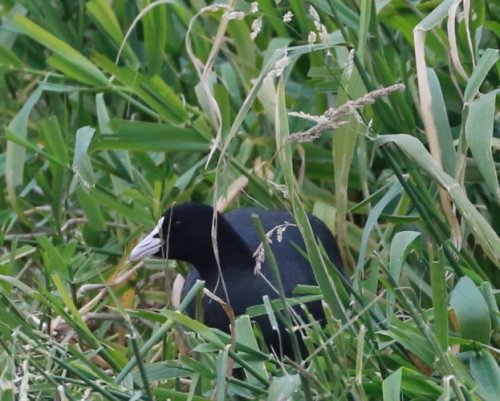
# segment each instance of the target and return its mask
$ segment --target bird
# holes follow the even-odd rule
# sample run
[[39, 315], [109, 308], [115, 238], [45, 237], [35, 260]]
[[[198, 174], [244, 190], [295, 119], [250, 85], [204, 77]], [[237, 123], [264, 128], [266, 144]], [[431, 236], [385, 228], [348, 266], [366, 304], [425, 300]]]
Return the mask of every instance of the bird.
[[[279, 298], [270, 265], [257, 250], [262, 250], [262, 243], [251, 217], [256, 215], [261, 222], [279, 269], [280, 277], [286, 297], [291, 297], [297, 285], [317, 285], [313, 271], [305, 252], [305, 245], [299, 229], [290, 213], [286, 211], [255, 208], [239, 208], [224, 214], [214, 211], [214, 207], [200, 203], [184, 203], [170, 207], [159, 220], [155, 228], [134, 247], [129, 255], [129, 261], [134, 262], [153, 257], [185, 261], [192, 265], [185, 281], [183, 291], [184, 296], [192, 288], [198, 279], [204, 280], [206, 288], [222, 299], [230, 304], [236, 316], [245, 314], [248, 307], [261, 304], [265, 295], [272, 299]], [[272, 327], [267, 315], [260, 315], [253, 319], [259, 326], [267, 346], [277, 353], [293, 357], [293, 351], [290, 337], [285, 331], [283, 324], [279, 325], [279, 333]], [[328, 257], [341, 274], [345, 275], [336, 240], [324, 223], [315, 216], [309, 215], [309, 221], [316, 238], [323, 246]], [[204, 297], [203, 306], [203, 318], [206, 325], [230, 333], [228, 316], [218, 304]], [[307, 303], [308, 312], [317, 320], [322, 321], [324, 317], [321, 301]], [[218, 260], [214, 249], [212, 230], [214, 216], [216, 216], [216, 245]], [[191, 302], [186, 311], [191, 317], [195, 317], [195, 302]], [[257, 264], [260, 264], [260, 274], [255, 274]], [[222, 286], [220, 274], [225, 282]], [[301, 314], [300, 309], [295, 309]]]

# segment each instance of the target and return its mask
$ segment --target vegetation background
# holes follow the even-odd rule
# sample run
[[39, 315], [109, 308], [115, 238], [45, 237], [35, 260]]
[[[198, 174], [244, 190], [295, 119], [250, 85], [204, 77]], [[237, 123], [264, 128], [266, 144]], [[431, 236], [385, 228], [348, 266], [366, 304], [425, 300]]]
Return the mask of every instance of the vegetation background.
[[[0, 36], [0, 226], [0, 400], [41, 400], [373, 400], [497, 400], [500, 393], [499, 345], [500, 215], [498, 109], [500, 10], [498, 2], [465, 0], [423, 1], [390, 0], [230, 1], [210, 6], [203, 1], [93, 0], [2, 0]], [[320, 287], [299, 289], [302, 300], [323, 298], [328, 321], [324, 329], [312, 323], [302, 330], [309, 356], [293, 361], [270, 356], [246, 315], [237, 321], [237, 348], [223, 335], [174, 311], [170, 299], [173, 271], [185, 272], [187, 266], [152, 261], [130, 267], [125, 260], [129, 249], [171, 203], [190, 200], [215, 204], [222, 210], [248, 205], [291, 210], [301, 228]], [[306, 211], [321, 217], [337, 236], [351, 281], [344, 283], [324, 261], [306, 223]], [[174, 328], [179, 328], [194, 354], [179, 353]], [[252, 309], [249, 314], [266, 313], [274, 320], [276, 305]], [[244, 367], [244, 373], [230, 377], [232, 363]]]

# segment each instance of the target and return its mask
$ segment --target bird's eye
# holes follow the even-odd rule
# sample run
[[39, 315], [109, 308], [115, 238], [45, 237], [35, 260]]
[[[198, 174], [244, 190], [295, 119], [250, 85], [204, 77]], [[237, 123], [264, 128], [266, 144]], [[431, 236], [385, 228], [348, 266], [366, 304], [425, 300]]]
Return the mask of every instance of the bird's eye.
[[175, 220], [173, 224], [177, 226], [181, 225], [183, 223], [179, 220]]

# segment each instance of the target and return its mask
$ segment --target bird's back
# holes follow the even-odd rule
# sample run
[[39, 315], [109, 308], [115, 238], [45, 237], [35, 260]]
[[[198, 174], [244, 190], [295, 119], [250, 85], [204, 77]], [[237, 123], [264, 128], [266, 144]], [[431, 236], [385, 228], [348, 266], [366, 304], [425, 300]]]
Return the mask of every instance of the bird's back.
[[[258, 249], [261, 242], [256, 230], [252, 216], [257, 214], [267, 234], [271, 232], [271, 248], [280, 272], [280, 279], [287, 297], [293, 296], [293, 292], [297, 285], [316, 285], [315, 276], [306, 254], [305, 245], [299, 230], [290, 214], [283, 211], [268, 211], [251, 208], [242, 208], [223, 215], [226, 220], [247, 245], [248, 251], [252, 254]], [[267, 280], [254, 273], [255, 260], [243, 256], [238, 266], [221, 266], [230, 302], [236, 315], [243, 314], [249, 306], [261, 304], [263, 295], [268, 295], [271, 299], [278, 298], [277, 287], [274, 274], [266, 260], [262, 263], [261, 273]], [[309, 216], [311, 226], [317, 238], [322, 244], [334, 265], [342, 271], [340, 259], [335, 239], [324, 223], [314, 216]], [[227, 331], [229, 322], [222, 309], [214, 301], [205, 301], [205, 324]], [[260, 316], [256, 320], [261, 328], [266, 341], [277, 350], [278, 344], [278, 338], [270, 325], [267, 316]], [[314, 302], [307, 305], [310, 312], [315, 318], [320, 320], [324, 317], [320, 302]], [[216, 294], [225, 300], [225, 295], [222, 289], [222, 284], [213, 282], [206, 283], [206, 287], [212, 291], [216, 288]], [[186, 281], [185, 291], [189, 290], [200, 275], [193, 268]], [[285, 349], [285, 353], [290, 354], [290, 345], [288, 335], [282, 334], [281, 338]], [[192, 304], [188, 310], [189, 314], [194, 315], [194, 308]], [[225, 238], [217, 238], [220, 248]]]
[[[309, 262], [306, 258], [306, 247], [300, 231], [291, 215], [284, 211], [269, 211], [253, 208], [245, 208], [236, 210], [225, 215], [226, 219], [237, 233], [242, 237], [252, 253], [259, 247], [261, 241], [256, 231], [252, 215], [257, 215], [263, 226], [266, 233], [270, 233], [271, 248], [280, 268], [284, 274], [288, 272], [297, 274], [296, 279], [290, 276], [290, 281], [302, 284], [316, 284]], [[317, 240], [321, 243], [330, 259], [337, 269], [343, 273], [342, 263], [336, 241], [331, 232], [321, 220], [314, 216], [308, 215], [310, 223]], [[282, 230], [280, 243], [279, 236], [280, 227]], [[287, 280], [286, 276], [282, 279]], [[298, 281], [301, 279], [306, 281]]]

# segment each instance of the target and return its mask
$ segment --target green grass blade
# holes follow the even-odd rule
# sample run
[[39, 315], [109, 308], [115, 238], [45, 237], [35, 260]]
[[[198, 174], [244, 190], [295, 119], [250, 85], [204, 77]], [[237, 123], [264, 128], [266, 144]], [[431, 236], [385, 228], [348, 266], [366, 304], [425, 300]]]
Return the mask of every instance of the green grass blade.
[[84, 189], [88, 191], [94, 187], [96, 182], [94, 174], [88, 152], [89, 147], [95, 132], [95, 129], [90, 127], [82, 127], [77, 130], [75, 143], [74, 154], [72, 165], [72, 170]]
[[92, 63], [80, 53], [67, 44], [22, 15], [18, 14], [13, 16], [10, 20], [14, 28], [20, 32], [30, 37], [55, 53], [66, 63], [67, 69], [64, 71], [76, 80], [91, 85], [95, 85], [108, 86], [108, 80], [104, 74]]
[[194, 130], [189, 128], [183, 128], [167, 124], [156, 124], [145, 122], [138, 122], [122, 120], [114, 120], [111, 125], [115, 133], [108, 135], [101, 135], [97, 136], [90, 146], [90, 151], [105, 150], [124, 150], [144, 152], [205, 152], [209, 150], [209, 145], [208, 141]]
[[448, 332], [449, 328], [448, 319], [448, 294], [446, 284], [446, 272], [444, 262], [444, 255], [442, 249], [438, 249], [438, 253], [433, 261], [431, 261], [431, 271], [430, 269], [431, 279], [432, 293], [434, 317], [434, 330], [436, 338], [440, 345], [442, 350], [443, 351], [447, 350], [449, 345]]
[[439, 80], [433, 68], [427, 68], [427, 72], [432, 103], [432, 111], [436, 126], [443, 167], [448, 174], [453, 176], [455, 172], [456, 160], [456, 152], [453, 142], [453, 138], [449, 123], [444, 99]]
[[396, 180], [381, 199], [372, 209], [369, 215], [363, 231], [358, 259], [356, 266], [355, 277], [354, 284], [360, 287], [361, 283], [363, 269], [368, 248], [367, 249], [368, 243], [371, 233], [376, 227], [378, 218], [390, 202], [397, 198], [396, 197], [400, 195], [402, 189], [400, 184]]
[[486, 77], [489, 71], [497, 62], [499, 57], [499, 53], [498, 49], [486, 49], [479, 60], [476, 67], [471, 75], [466, 87], [464, 94], [464, 101], [466, 104], [471, 102], [477, 94], [481, 85]]
[[383, 401], [400, 401], [401, 399], [402, 372], [402, 368], [400, 368], [395, 371], [382, 382]]
[[[86, 6], [88, 13], [99, 27], [103, 31], [107, 33], [118, 49], [124, 40], [124, 36], [114, 11], [110, 4], [105, 0], [92, 0], [86, 3]], [[138, 65], [139, 61], [137, 57], [130, 46], [126, 44], [123, 51], [127, 59], [134, 65]]]
[[498, 202], [500, 200], [500, 188], [495, 163], [492, 152], [492, 141], [494, 129], [495, 117], [495, 106], [496, 98], [500, 90], [495, 90], [479, 98], [471, 103], [469, 112], [465, 126], [465, 131], [468, 144], [479, 169], [484, 178], [486, 185]]
[[[396, 233], [391, 243], [390, 252], [390, 259], [389, 272], [396, 284], [400, 282], [400, 277], [407, 251], [410, 246], [420, 235], [420, 233], [415, 231], [402, 231], [397, 233]], [[387, 297], [386, 318], [390, 322], [393, 316], [394, 305], [396, 298], [394, 293], [388, 292]], [[374, 210], [378, 206], [375, 206]]]
[[387, 135], [379, 137], [374, 141], [376, 145], [381, 146], [392, 142], [402, 149], [417, 165], [421, 169], [430, 176], [433, 180], [447, 191], [458, 209], [468, 224], [477, 239], [490, 259], [500, 268], [500, 239], [486, 220], [477, 210], [462, 189], [455, 180], [438, 167], [435, 161], [418, 139], [404, 134], [398, 135]]

